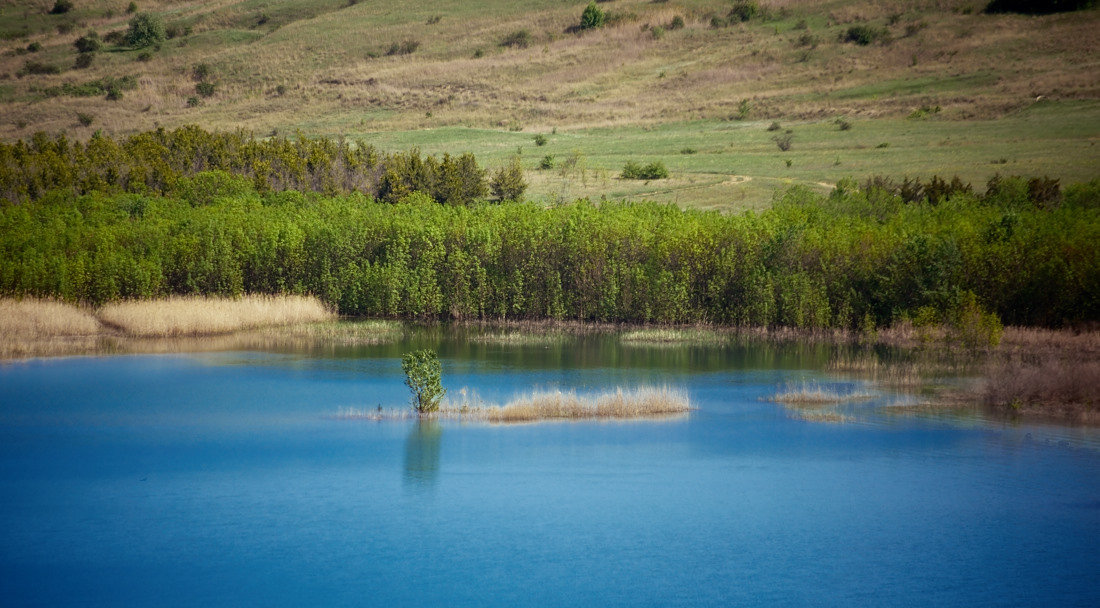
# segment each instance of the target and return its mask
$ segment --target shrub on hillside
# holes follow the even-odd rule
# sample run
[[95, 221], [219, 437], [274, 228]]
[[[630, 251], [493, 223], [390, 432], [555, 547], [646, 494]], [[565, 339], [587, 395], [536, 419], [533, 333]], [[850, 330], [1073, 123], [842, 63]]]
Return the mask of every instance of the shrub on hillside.
[[73, 45], [79, 53], [91, 53], [98, 52], [102, 47], [102, 42], [97, 32], [92, 30], [75, 41]]
[[736, 0], [733, 4], [733, 6], [728, 14], [728, 21], [748, 21], [758, 16], [761, 12], [760, 6], [756, 0]]
[[603, 26], [606, 22], [607, 17], [605, 12], [597, 6], [596, 2], [592, 1], [587, 5], [582, 14], [580, 24], [580, 29], [585, 30], [599, 28]]
[[504, 47], [523, 48], [528, 48], [532, 42], [533, 38], [529, 31], [524, 29], [510, 33], [500, 41], [500, 46]]
[[886, 42], [889, 37], [889, 32], [884, 28], [877, 28], [867, 25], [856, 25], [849, 28], [841, 34], [842, 41], [855, 43], [859, 45], [869, 45], [875, 42], [881, 41]]
[[406, 55], [414, 53], [420, 46], [420, 41], [413, 39], [407, 39], [403, 41], [391, 43], [386, 52], [386, 56]]
[[624, 166], [620, 176], [621, 179], [651, 180], [656, 179], [665, 179], [669, 177], [668, 171], [662, 162], [658, 161], [643, 165], [629, 160]]
[[51, 14], [64, 14], [70, 12], [74, 7], [72, 0], [57, 0], [52, 8], [49, 12]]
[[523, 174], [523, 168], [518, 157], [513, 157], [509, 164], [499, 169], [494, 175], [490, 184], [491, 192], [496, 199], [502, 201], [517, 201], [521, 199], [527, 187]]
[[128, 29], [125, 34], [125, 43], [134, 48], [141, 48], [161, 44], [165, 41], [167, 36], [164, 22], [157, 16], [146, 13], [137, 13], [128, 23]]

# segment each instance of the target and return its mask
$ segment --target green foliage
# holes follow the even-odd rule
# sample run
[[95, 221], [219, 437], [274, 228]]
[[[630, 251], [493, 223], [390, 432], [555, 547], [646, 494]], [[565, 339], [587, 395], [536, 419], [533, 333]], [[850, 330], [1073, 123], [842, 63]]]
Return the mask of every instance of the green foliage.
[[40, 43], [36, 41], [31, 43], [27, 45], [26, 50], [28, 52], [33, 53], [41, 51], [43, 47]]
[[584, 30], [599, 28], [605, 24], [607, 18], [605, 12], [593, 1], [588, 4], [582, 13], [579, 29]]
[[79, 53], [74, 63], [74, 69], [85, 69], [91, 66], [94, 60], [94, 54], [90, 53]]
[[538, 146], [543, 146], [547, 144], [548, 140], [546, 136], [542, 134], [538, 134], [534, 136], [534, 143]]
[[86, 113], [78, 112], [77, 115], [78, 121], [82, 126], [87, 127], [91, 125], [94, 121], [94, 115]]
[[412, 406], [418, 413], [423, 414], [438, 411], [440, 402], [446, 391], [442, 386], [441, 381], [442, 368], [441, 363], [435, 351], [427, 349], [406, 353], [402, 358], [402, 369], [405, 375], [405, 383], [413, 394]]
[[554, 168], [555, 164], [555, 160], [553, 155], [546, 155], [540, 160], [539, 164], [539, 168], [543, 170], [548, 170]]
[[500, 168], [494, 175], [490, 184], [490, 188], [493, 195], [497, 200], [506, 201], [520, 201], [527, 187], [524, 177], [522, 165], [518, 157], [513, 157], [508, 165]]
[[23, 67], [16, 72], [17, 77], [22, 77], [28, 75], [43, 75], [60, 74], [62, 70], [56, 65], [43, 62], [33, 61], [26, 61]]
[[135, 1], [131, 1], [127, 6], [126, 11], [127, 14], [132, 14], [137, 13], [138, 7]]
[[91, 30], [83, 36], [79, 38], [74, 42], [74, 46], [78, 53], [95, 53], [102, 49], [103, 44], [97, 32], [93, 30]]
[[738, 21], [743, 22], [748, 21], [762, 14], [759, 4], [756, 0], [735, 0], [732, 7], [727, 16], [728, 21]]
[[668, 30], [676, 30], [681, 29], [685, 27], [685, 23], [683, 17], [677, 14], [671, 21], [668, 26]]
[[70, 0], [57, 0], [49, 13], [56, 15], [68, 13], [74, 8], [74, 3]]
[[620, 175], [620, 179], [654, 180], [652, 179], [665, 179], [669, 177], [669, 173], [662, 162], [657, 161], [644, 165], [629, 160], [624, 166]]
[[216, 83], [210, 82], [197, 82], [195, 88], [197, 93], [203, 97], [209, 97], [213, 96], [216, 90]]
[[125, 76], [118, 78], [108, 76], [100, 79], [85, 82], [80, 84], [66, 83], [58, 87], [51, 87], [44, 90], [49, 97], [63, 95], [75, 97], [92, 97], [100, 95], [106, 95], [111, 89], [124, 90], [134, 90], [137, 86], [137, 80], [132, 76]]
[[841, 34], [841, 40], [845, 42], [851, 42], [864, 46], [881, 41], [885, 42], [889, 40], [889, 31], [884, 28], [878, 28], [861, 24], [849, 27], [846, 31]]
[[505, 47], [524, 48], [528, 48], [532, 42], [533, 38], [529, 31], [525, 29], [521, 29], [511, 33], [501, 40], [500, 46]]
[[128, 21], [128, 28], [125, 34], [125, 43], [134, 48], [142, 48], [162, 44], [167, 38], [164, 22], [157, 16], [146, 13], [138, 13]]

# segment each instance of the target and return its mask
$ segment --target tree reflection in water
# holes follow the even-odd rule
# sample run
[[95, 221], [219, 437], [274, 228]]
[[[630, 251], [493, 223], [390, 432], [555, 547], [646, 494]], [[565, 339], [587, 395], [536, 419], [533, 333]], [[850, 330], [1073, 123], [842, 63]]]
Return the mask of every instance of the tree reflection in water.
[[422, 419], [417, 421], [410, 431], [405, 448], [404, 480], [406, 484], [426, 488], [433, 487], [438, 474], [442, 428], [438, 420]]

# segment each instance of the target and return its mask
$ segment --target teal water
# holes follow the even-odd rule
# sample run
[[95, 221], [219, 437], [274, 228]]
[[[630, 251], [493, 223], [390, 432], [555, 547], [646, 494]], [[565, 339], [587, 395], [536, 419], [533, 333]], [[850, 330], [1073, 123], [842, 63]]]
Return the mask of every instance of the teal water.
[[[821, 373], [828, 347], [629, 348], [596, 336], [547, 346], [516, 347], [475, 344], [444, 332], [389, 346], [36, 360], [0, 365], [0, 597], [4, 606], [185, 606], [417, 605], [1100, 606], [1100, 437], [1095, 430], [1004, 424], [966, 416], [938, 417], [894, 414], [892, 395], [846, 407], [847, 424], [817, 424], [762, 398], [789, 382], [817, 379], [845, 390], [859, 383]], [[345, 408], [401, 407], [408, 397], [400, 372], [399, 353], [428, 343], [441, 351], [445, 385], [496, 402], [542, 387], [592, 392], [622, 386], [667, 384], [687, 391], [698, 409], [686, 417], [663, 421], [545, 423], [508, 426], [450, 420], [437, 422], [347, 420], [333, 416]]]

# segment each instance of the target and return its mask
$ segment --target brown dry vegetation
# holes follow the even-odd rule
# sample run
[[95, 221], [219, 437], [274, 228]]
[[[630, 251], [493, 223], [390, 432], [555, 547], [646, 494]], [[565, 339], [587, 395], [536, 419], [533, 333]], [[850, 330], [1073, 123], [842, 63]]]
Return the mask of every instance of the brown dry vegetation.
[[331, 320], [336, 316], [314, 297], [294, 296], [268, 296], [252, 295], [236, 299], [201, 297], [174, 297], [161, 300], [129, 301], [107, 304], [98, 311], [100, 321], [129, 335], [141, 337], [169, 337], [220, 334], [266, 326], [311, 323]]
[[[648, 0], [619, 0], [607, 9], [624, 17], [613, 25], [583, 34], [564, 33], [577, 22], [584, 3], [461, 2], [393, 11], [390, 3], [290, 2], [261, 25], [262, 11], [235, 0], [184, 3], [150, 0], [141, 9], [163, 15], [166, 23], [190, 24], [193, 33], [170, 40], [147, 62], [134, 61], [138, 51], [100, 52], [91, 68], [54, 75], [13, 76], [30, 56], [15, 52], [34, 40], [45, 48], [33, 58], [69, 68], [75, 57], [71, 42], [90, 28], [103, 34], [124, 28], [129, 16], [109, 2], [86, 3], [69, 34], [46, 28], [8, 42], [0, 60], [4, 114], [0, 137], [26, 137], [35, 130], [89, 132], [96, 128], [120, 133], [196, 122], [212, 128], [246, 127], [264, 135], [273, 128], [322, 133], [414, 129], [451, 125], [545, 129], [554, 126], [571, 128], [736, 117], [741, 100], [750, 100], [753, 118], [818, 118], [828, 116], [903, 116], [924, 105], [940, 105], [946, 118], [995, 117], [1025, 107], [1039, 95], [1052, 99], [1098, 99], [1097, 10], [1040, 18], [981, 14], [974, 0], [934, 0], [904, 3], [828, 0], [763, 2], [780, 18], [712, 29], [709, 17], [728, 11], [728, 2], [705, 0], [653, 3]], [[121, 75], [136, 75], [140, 86], [120, 100], [42, 96], [44, 87]], [[840, 42], [837, 34], [855, 23], [889, 28], [893, 41], [864, 47]], [[198, 107], [187, 107], [196, 87], [190, 71], [198, 63], [210, 64], [219, 90]], [[498, 41], [517, 29], [529, 29], [534, 42], [526, 49], [501, 48]], [[384, 56], [385, 44], [408, 39], [420, 40], [421, 48], [411, 55]], [[681, 14], [687, 26], [656, 39], [648, 28], [666, 23]], [[20, 10], [43, 10], [40, 2], [18, 1], [3, 15], [14, 18]], [[95, 114], [95, 124], [81, 128], [74, 119], [77, 111]], [[439, 13], [441, 22], [429, 25], [426, 17]]]
[[594, 398], [558, 391], [536, 393], [516, 399], [502, 407], [487, 409], [485, 413], [487, 419], [492, 422], [507, 423], [528, 422], [540, 420], [569, 419], [628, 419], [664, 416], [687, 413], [691, 408], [687, 394], [668, 387], [656, 388], [640, 388], [629, 390], [620, 389], [612, 393], [602, 394]]

